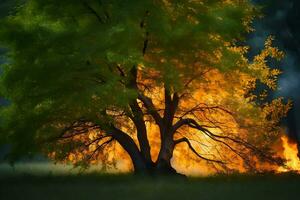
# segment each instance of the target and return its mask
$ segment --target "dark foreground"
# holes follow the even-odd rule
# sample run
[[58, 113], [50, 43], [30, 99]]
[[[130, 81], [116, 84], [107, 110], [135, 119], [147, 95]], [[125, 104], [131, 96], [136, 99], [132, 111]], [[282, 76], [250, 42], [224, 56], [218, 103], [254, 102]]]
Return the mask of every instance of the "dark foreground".
[[214, 199], [231, 200], [251, 200], [268, 199], [277, 200], [289, 199], [293, 200], [300, 199], [300, 176], [294, 174], [274, 175], [265, 175], [247, 176], [243, 175], [235, 176], [221, 176], [192, 179], [169, 177], [158, 177], [152, 178], [146, 177], [120, 176], [102, 176], [90, 174], [91, 175], [53, 176], [40, 176], [24, 175], [0, 177], [0, 200], [20, 199], [37, 200], [53, 200], [68, 199], [72, 200], [105, 199], [111, 200], [112, 199], [132, 200], [136, 199], [143, 200], [162, 200], [189, 199], [210, 200]]

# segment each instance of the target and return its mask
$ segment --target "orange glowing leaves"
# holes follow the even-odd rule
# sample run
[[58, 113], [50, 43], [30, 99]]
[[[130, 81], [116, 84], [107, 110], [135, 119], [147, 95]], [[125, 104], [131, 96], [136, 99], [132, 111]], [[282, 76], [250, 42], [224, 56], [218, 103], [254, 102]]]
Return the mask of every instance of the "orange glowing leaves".
[[[262, 161], [248, 149], [241, 146], [231, 141], [226, 141], [224, 137], [238, 138], [266, 151], [270, 150], [283, 131], [277, 127], [280, 119], [286, 115], [291, 106], [290, 102], [286, 103], [280, 98], [261, 105], [256, 103], [257, 98], [264, 99], [267, 95], [267, 90], [258, 95], [253, 93], [259, 80], [270, 88], [275, 90], [277, 77], [281, 72], [275, 69], [270, 69], [267, 65], [268, 57], [280, 59], [284, 54], [272, 46], [272, 37], [265, 42], [265, 49], [251, 61], [244, 56], [249, 48], [224, 44], [228, 50], [241, 55], [235, 70], [223, 70], [210, 66], [204, 62], [197, 61], [189, 66], [182, 64], [179, 59], [172, 59], [173, 69], [182, 72], [178, 79], [182, 79], [183, 85], [177, 88], [180, 96], [180, 100], [173, 123], [184, 118], [189, 118], [194, 120], [220, 138], [214, 138], [202, 131], [186, 126], [179, 128], [174, 136], [175, 140], [184, 137], [188, 138], [194, 149], [204, 158], [223, 161], [224, 165], [212, 163], [197, 157], [190, 149], [186, 143], [178, 144], [173, 153], [172, 166], [179, 172], [189, 175], [201, 175], [224, 172], [273, 171], [277, 168]], [[95, 153], [97, 147], [109, 140], [110, 138], [97, 142], [92, 142], [104, 133], [92, 130], [88, 134], [75, 137], [75, 141], [90, 145], [85, 150], [76, 150], [67, 155], [66, 160], [72, 163], [76, 163], [88, 155], [93, 155], [89, 161], [89, 164], [107, 165], [116, 171], [128, 172], [133, 170], [131, 159], [116, 141]], [[158, 70], [154, 67], [147, 67], [143, 64], [139, 64], [137, 75], [138, 92], [143, 94], [151, 99], [158, 114], [162, 117], [165, 109], [164, 89], [165, 85], [161, 80], [163, 72]], [[136, 100], [143, 112], [143, 118], [146, 123], [147, 135], [151, 148], [151, 158], [154, 163], [157, 159], [161, 145], [159, 128], [141, 101]], [[139, 147], [135, 125], [127, 114], [130, 110], [112, 108], [106, 111], [114, 120], [117, 127], [130, 136]], [[203, 52], [199, 52], [198, 59], [204, 58], [214, 60], [217, 64], [222, 58], [222, 51], [215, 50], [213, 55]], [[145, 59], [153, 60], [155, 58], [160, 59], [160, 64], [166, 62], [164, 57], [152, 57], [149, 53]], [[211, 39], [216, 40], [220, 38], [216, 35], [211, 35]]]
[[277, 48], [272, 46], [272, 43], [274, 39], [273, 37], [268, 37], [265, 43], [265, 47], [256, 57], [255, 55], [254, 62], [248, 67], [253, 70], [258, 72], [255, 74], [258, 75], [259, 80], [266, 84], [268, 87], [272, 89], [276, 89], [277, 85], [276, 84], [278, 76], [282, 72], [277, 69], [271, 69], [267, 66], [267, 62], [268, 58], [272, 58], [277, 60], [281, 60], [284, 56], [284, 53]]
[[[289, 107], [284, 104], [281, 99], [275, 100], [269, 104], [266, 104], [262, 110], [258, 109], [249, 97], [245, 97], [245, 91], [255, 88], [253, 84], [253, 77], [240, 72], [235, 72], [228, 74], [221, 73], [217, 70], [211, 69], [202, 74], [201, 81], [192, 82], [189, 92], [180, 103], [178, 109], [174, 123], [182, 117], [188, 117], [196, 120], [203, 126], [213, 133], [222, 136], [239, 137], [247, 141], [253, 141], [253, 143], [259, 146], [261, 141], [265, 141], [259, 138], [261, 134], [266, 135], [266, 133], [276, 135], [267, 129], [258, 130], [250, 128], [260, 126], [264, 123], [263, 127], [270, 127], [288, 111]], [[243, 158], [221, 143], [213, 140], [209, 137], [201, 132], [187, 127], [182, 127], [175, 135], [174, 139], [178, 139], [183, 136], [189, 138], [193, 147], [203, 156], [210, 159], [221, 160], [226, 162], [226, 166], [219, 166], [200, 159], [191, 152], [186, 144], [181, 144], [176, 147], [173, 155], [172, 164], [179, 172], [189, 175], [205, 175], [227, 170], [231, 171], [246, 172], [248, 169], [245, 165]], [[91, 159], [90, 164], [98, 164], [103, 165], [109, 163], [111, 167], [114, 171], [123, 172], [132, 171], [132, 166], [130, 158], [120, 145], [115, 143], [106, 147], [102, 152], [98, 153]], [[139, 79], [141, 87], [146, 95], [152, 99], [161, 116], [163, 114], [164, 106], [164, 93], [163, 88], [158, 85], [151, 79]], [[157, 158], [161, 144], [160, 140], [159, 129], [151, 117], [145, 115], [148, 138], [151, 148], [151, 156], [154, 162]], [[116, 111], [112, 112], [115, 118], [118, 118], [120, 128], [131, 136], [137, 144], [136, 131], [133, 124], [128, 118], [120, 116]], [[83, 158], [85, 154], [91, 154], [100, 143], [94, 143], [89, 146], [88, 150], [80, 151], [76, 151], [69, 154], [68, 161], [74, 163]], [[254, 155], [251, 161], [257, 169], [269, 170], [273, 170], [275, 167], [262, 164]], [[89, 143], [99, 136], [100, 132], [94, 131], [90, 131], [87, 137], [78, 137], [77, 139]], [[229, 145], [233, 148], [243, 152], [243, 154], [248, 154], [247, 149], [240, 149], [236, 144], [230, 143]], [[262, 145], [269, 145], [273, 142], [270, 140]], [[146, 75], [158, 76], [154, 72]], [[142, 102], [139, 103], [142, 108]]]

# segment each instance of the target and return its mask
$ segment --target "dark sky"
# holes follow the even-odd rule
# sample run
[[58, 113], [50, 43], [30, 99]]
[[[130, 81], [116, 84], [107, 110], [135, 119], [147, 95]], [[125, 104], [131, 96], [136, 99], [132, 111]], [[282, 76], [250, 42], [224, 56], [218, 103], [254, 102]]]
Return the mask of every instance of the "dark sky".
[[285, 123], [288, 125], [288, 134], [300, 143], [300, 48], [300, 17], [299, 13], [300, 9], [300, 0], [252, 0], [255, 2], [264, 6], [264, 18], [259, 20], [255, 24], [256, 32], [250, 36], [249, 42], [255, 49], [259, 49], [263, 44], [264, 39], [269, 35], [274, 35], [276, 39], [276, 43], [281, 49], [285, 51], [286, 55], [285, 59], [278, 66], [284, 71], [279, 81], [279, 91], [274, 94], [276, 96], [283, 96], [292, 100], [294, 105], [293, 109], [291, 110]]

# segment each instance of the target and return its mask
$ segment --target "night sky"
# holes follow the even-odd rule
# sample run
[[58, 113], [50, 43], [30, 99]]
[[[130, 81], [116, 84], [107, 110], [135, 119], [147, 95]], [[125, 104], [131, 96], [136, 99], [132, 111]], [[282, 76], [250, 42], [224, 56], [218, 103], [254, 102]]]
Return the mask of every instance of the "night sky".
[[[300, 0], [252, 0], [255, 2], [264, 6], [264, 17], [255, 22], [255, 32], [249, 36], [248, 43], [253, 47], [252, 52], [253, 54], [263, 47], [264, 41], [268, 35], [274, 35], [276, 40], [276, 44], [283, 50], [285, 51], [286, 55], [285, 59], [279, 65], [277, 62], [276, 66], [283, 70], [284, 74], [280, 77], [279, 84], [279, 90], [272, 95], [277, 96], [283, 96], [292, 100], [294, 104], [293, 108], [290, 112], [288, 117], [284, 123], [287, 125], [288, 129], [287, 131], [290, 136], [297, 140], [300, 145], [300, 51], [299, 47], [300, 43], [300, 15], [299, 17], [300, 4]], [[0, 0], [0, 17], [6, 16], [10, 4], [14, 1], [10, 0]], [[3, 54], [4, 51], [0, 49], [0, 54]], [[0, 58], [0, 63], [5, 61]], [[4, 103], [3, 99], [0, 99], [1, 103]], [[1, 158], [1, 150], [0, 152], [0, 160]]]

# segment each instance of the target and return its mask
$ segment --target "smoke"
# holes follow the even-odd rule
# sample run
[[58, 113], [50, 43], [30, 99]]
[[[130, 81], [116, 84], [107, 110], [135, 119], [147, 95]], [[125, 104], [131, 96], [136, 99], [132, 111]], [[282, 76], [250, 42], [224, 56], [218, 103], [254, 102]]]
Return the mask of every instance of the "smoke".
[[289, 97], [295, 100], [299, 98], [299, 94], [300, 93], [296, 92], [300, 90], [299, 85], [300, 87], [300, 74], [297, 68], [298, 62], [295, 55], [290, 53], [291, 52], [287, 52], [285, 60], [282, 62], [284, 73], [280, 79], [279, 82], [279, 86], [278, 95], [280, 96], [284, 96]]
[[300, 8], [300, 0], [253, 0], [253, 2], [263, 6], [264, 17], [255, 22], [254, 25], [256, 30], [249, 38], [248, 43], [253, 49], [251, 53], [253, 55], [261, 49], [267, 36], [271, 35], [275, 36], [276, 40], [275, 44], [283, 50], [286, 54], [285, 58], [281, 63], [273, 64], [271, 65], [277, 65], [283, 72], [283, 73], [278, 82], [279, 88], [277, 92], [272, 95], [277, 96], [282, 96], [293, 101], [294, 106], [285, 122], [287, 126], [287, 131], [289, 135], [300, 143], [300, 70], [300, 51], [299, 47], [300, 41], [300, 15], [298, 11]]

